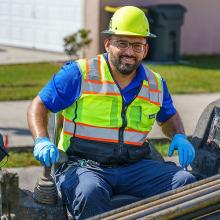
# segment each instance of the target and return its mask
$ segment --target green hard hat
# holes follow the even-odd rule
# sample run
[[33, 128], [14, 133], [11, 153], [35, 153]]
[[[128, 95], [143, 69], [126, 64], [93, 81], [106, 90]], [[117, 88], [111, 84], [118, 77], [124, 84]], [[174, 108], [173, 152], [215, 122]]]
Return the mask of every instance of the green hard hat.
[[113, 14], [113, 15], [110, 21], [108, 30], [107, 30], [100, 32], [104, 34], [115, 35], [124, 35], [128, 36], [147, 37], [156, 37], [156, 35], [150, 33], [149, 27], [149, 23], [147, 18], [142, 10], [136, 7], [132, 6], [125, 6], [120, 8]]

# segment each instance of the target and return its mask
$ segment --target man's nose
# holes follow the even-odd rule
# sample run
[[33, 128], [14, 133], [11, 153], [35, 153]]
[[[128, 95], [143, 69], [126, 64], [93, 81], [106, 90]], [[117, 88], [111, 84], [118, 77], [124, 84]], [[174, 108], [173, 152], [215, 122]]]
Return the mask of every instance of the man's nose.
[[126, 51], [130, 56], [130, 54], [134, 54], [133, 45], [131, 44], [129, 44], [128, 49], [127, 47]]

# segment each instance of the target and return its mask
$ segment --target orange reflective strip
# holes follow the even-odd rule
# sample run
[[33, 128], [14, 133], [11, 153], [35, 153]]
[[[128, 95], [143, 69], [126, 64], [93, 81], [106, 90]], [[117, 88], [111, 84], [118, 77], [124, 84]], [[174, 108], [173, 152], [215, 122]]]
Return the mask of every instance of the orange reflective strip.
[[143, 143], [132, 142], [128, 141], [130, 142], [126, 141], [123, 143], [128, 144], [138, 146], [139, 146], [139, 147], [143, 145]]
[[120, 130], [117, 128], [113, 128], [99, 127], [101, 126], [97, 127], [99, 126], [95, 126], [83, 123], [77, 122], [75, 124], [83, 126], [91, 127], [98, 128], [102, 128], [114, 130]]
[[161, 91], [157, 89], [149, 89], [149, 92], [152, 92], [161, 93]]
[[141, 99], [148, 101], [150, 101], [150, 99], [145, 97], [139, 96], [135, 97]]
[[68, 122], [73, 122], [73, 121], [66, 118], [63, 119]]
[[63, 133], [69, 135], [73, 136], [73, 133], [67, 131], [63, 131]]
[[102, 81], [102, 77], [101, 68], [101, 58], [99, 54], [98, 57], [98, 72], [100, 79], [100, 81]]
[[148, 101], [149, 101], [154, 104], [160, 106], [160, 103], [159, 102], [155, 102], [147, 98], [140, 96], [135, 97], [141, 99]]
[[85, 94], [97, 94], [101, 96], [102, 95], [108, 95], [121, 96], [121, 94], [119, 93], [104, 93], [94, 92], [86, 91], [82, 93]]
[[129, 128], [125, 129], [125, 131], [132, 132], [134, 132], [142, 134], [148, 134], [149, 132], [150, 131], [146, 131], [144, 132], [132, 129], [127, 129]]
[[156, 105], [160, 106], [160, 103], [159, 102], [149, 101], [152, 103]]
[[93, 80], [87, 79], [84, 81], [96, 84], [114, 84], [114, 82], [108, 81], [103, 81]]
[[89, 64], [87, 58], [86, 60], [86, 80], [88, 80], [89, 68]]
[[98, 141], [109, 142], [117, 143], [119, 141], [115, 140], [108, 139], [98, 138], [90, 137], [86, 136], [82, 136], [77, 134], [75, 134], [75, 136], [80, 138], [92, 140]]

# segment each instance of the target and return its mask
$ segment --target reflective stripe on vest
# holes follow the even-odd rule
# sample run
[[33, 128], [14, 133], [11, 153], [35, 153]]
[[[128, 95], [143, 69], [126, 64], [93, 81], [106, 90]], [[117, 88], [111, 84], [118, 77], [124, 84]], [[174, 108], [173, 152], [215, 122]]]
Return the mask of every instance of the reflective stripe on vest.
[[[108, 142], [118, 142], [118, 133], [119, 129], [117, 128], [106, 128], [98, 127], [80, 123], [74, 123], [68, 119], [64, 118], [64, 134], [65, 132], [68, 136], [69, 135], [81, 138], [85, 138], [91, 140], [101, 141]], [[142, 132], [134, 130], [129, 129], [125, 129], [125, 143], [127, 144], [131, 144], [136, 145], [138, 146], [143, 144], [145, 140], [145, 138], [148, 133], [149, 132]]]
[[[85, 59], [77, 61], [79, 69], [82, 75], [81, 94], [78, 101], [79, 105], [74, 104], [66, 110], [64, 110], [63, 115], [65, 119], [63, 125], [63, 137], [59, 146], [65, 150], [69, 147], [69, 139], [73, 136], [85, 139], [106, 142], [119, 143], [119, 130], [122, 126], [121, 110], [116, 106], [122, 106], [122, 99], [120, 91], [113, 79], [103, 54], [87, 61]], [[156, 115], [162, 105], [163, 91], [161, 77], [146, 67], [145, 71], [148, 81], [143, 81], [143, 84], [136, 98], [129, 104], [126, 115], [127, 125], [124, 129], [123, 136], [123, 143], [141, 146], [146, 140], [147, 135], [152, 128], [156, 118]], [[104, 118], [106, 125], [101, 123], [102, 119], [98, 121], [90, 120], [91, 111], [95, 119], [97, 114]], [[102, 112], [97, 111], [97, 109], [92, 109], [89, 103], [96, 102], [100, 105], [104, 104], [98, 109], [102, 109]], [[105, 102], [109, 102], [107, 106], [112, 102], [111, 107], [116, 109], [114, 109], [105, 114], [106, 106]], [[111, 111], [116, 112], [114, 116], [114, 120], [108, 123], [108, 117], [110, 117]], [[89, 112], [87, 111], [86, 116], [83, 112], [83, 108], [88, 108]], [[83, 118], [77, 117], [83, 113]], [[99, 101], [103, 99], [103, 103]]]

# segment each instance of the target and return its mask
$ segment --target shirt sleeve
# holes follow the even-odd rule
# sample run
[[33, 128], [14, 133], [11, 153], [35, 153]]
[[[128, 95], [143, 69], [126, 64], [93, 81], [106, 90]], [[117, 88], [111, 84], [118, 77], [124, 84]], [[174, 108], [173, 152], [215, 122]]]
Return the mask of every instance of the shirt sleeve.
[[176, 112], [176, 110], [173, 104], [173, 102], [167, 87], [166, 81], [163, 78], [163, 93], [164, 93], [163, 97], [163, 101], [162, 106], [159, 112], [158, 112], [156, 120], [159, 122], [164, 122], [166, 121], [173, 116]]
[[81, 86], [81, 77], [82, 77], [78, 67], [76, 63], [72, 61], [70, 61], [64, 65], [58, 73], [53, 76], [53, 77], [47, 84], [39, 93], [38, 95], [47, 108], [54, 113], [62, 110], [68, 107], [75, 102], [78, 98], [80, 94]]

